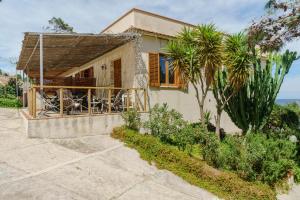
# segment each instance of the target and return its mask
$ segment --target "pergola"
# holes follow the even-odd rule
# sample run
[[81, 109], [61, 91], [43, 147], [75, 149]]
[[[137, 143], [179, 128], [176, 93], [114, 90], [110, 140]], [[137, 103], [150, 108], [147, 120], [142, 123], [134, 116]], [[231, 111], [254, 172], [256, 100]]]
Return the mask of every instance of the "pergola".
[[43, 77], [51, 78], [52, 77], [56, 77], [73, 68], [79, 67], [88, 62], [132, 40], [136, 38], [138, 35], [134, 33], [108, 34], [93, 34], [71, 33], [73, 34], [65, 33], [46, 33], [26, 32], [24, 38], [21, 52], [17, 66], [17, 70], [22, 70], [31, 78], [41, 78], [41, 85]]

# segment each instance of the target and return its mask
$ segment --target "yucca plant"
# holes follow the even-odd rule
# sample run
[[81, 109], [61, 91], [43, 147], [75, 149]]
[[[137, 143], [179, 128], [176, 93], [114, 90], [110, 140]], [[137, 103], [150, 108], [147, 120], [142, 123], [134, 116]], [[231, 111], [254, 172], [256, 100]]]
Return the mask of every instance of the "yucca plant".
[[194, 88], [196, 93], [196, 97], [200, 110], [200, 117], [203, 122], [202, 116], [203, 108], [201, 106], [201, 102], [199, 92], [198, 85], [201, 72], [198, 57], [196, 44], [195, 37], [196, 32], [192, 29], [184, 28], [180, 34], [179, 34], [175, 40], [170, 41], [167, 45], [166, 50], [169, 54], [168, 54], [171, 59], [174, 70], [178, 70], [182, 80], [187, 83], [191, 83]]
[[[169, 42], [166, 48], [167, 52], [168, 52], [174, 66], [174, 69], [178, 69], [181, 76], [184, 81], [191, 83], [196, 93], [196, 97], [200, 112], [200, 117], [202, 125], [205, 126], [204, 105], [205, 100], [208, 92], [211, 86], [214, 81], [214, 77], [217, 70], [219, 68], [222, 66], [222, 40], [223, 34], [212, 24], [207, 25], [200, 25], [193, 29], [184, 28], [182, 32], [179, 34], [175, 40]], [[200, 82], [200, 90], [198, 85]]]

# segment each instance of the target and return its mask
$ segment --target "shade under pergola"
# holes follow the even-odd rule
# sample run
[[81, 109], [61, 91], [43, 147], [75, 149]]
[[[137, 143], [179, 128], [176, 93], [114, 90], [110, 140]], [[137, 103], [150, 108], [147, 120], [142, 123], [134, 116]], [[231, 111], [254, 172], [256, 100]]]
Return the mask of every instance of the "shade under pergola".
[[[52, 33], [40, 33], [26, 32], [24, 38], [21, 52], [17, 66], [17, 70], [23, 70], [31, 78], [40, 76], [40, 62], [41, 58], [40, 55], [42, 55], [43, 70], [43, 77], [51, 78], [52, 77], [56, 77], [65, 72], [73, 68], [82, 66], [84, 64], [116, 48], [132, 40], [138, 36], [136, 33], [106, 34], [74, 34]], [[42, 34], [42, 54], [40, 52], [40, 36]]]

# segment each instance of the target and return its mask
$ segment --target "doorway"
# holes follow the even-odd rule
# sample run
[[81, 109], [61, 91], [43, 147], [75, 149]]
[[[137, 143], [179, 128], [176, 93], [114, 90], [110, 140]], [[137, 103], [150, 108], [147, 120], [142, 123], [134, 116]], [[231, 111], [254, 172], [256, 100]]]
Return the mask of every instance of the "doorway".
[[[121, 64], [121, 59], [116, 59], [118, 60], [113, 61], [114, 73], [114, 87], [121, 88], [122, 86], [122, 77], [121, 73], [122, 75]], [[119, 91], [120, 90], [114, 90], [114, 94], [116, 95]]]

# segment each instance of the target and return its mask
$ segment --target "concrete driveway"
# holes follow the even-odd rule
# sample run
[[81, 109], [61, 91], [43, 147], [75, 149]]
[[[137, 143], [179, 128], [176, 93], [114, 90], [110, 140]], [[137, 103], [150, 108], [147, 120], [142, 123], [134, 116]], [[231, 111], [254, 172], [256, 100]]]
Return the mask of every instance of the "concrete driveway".
[[172, 200], [176, 199], [181, 200], [218, 199], [213, 195], [206, 191], [188, 184], [180, 178], [165, 170], [159, 170], [140, 159], [138, 153], [134, 150], [127, 148], [121, 143], [107, 136], [93, 136], [76, 139], [53, 140], [39, 139], [28, 139], [24, 132], [23, 121], [17, 110], [5, 109], [0, 108], [0, 199], [25, 199], [62, 200], [73, 199], [78, 200], [89, 199], [93, 200], [97, 199], [102, 200], [116, 199], [121, 200]]

